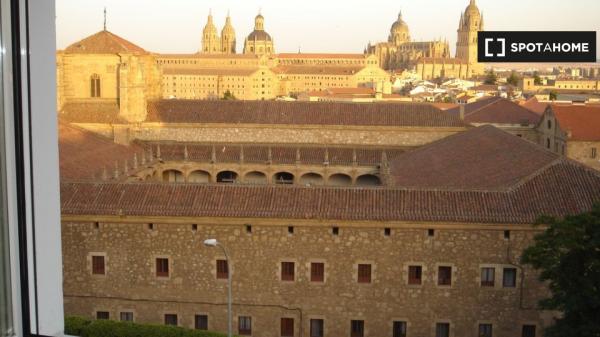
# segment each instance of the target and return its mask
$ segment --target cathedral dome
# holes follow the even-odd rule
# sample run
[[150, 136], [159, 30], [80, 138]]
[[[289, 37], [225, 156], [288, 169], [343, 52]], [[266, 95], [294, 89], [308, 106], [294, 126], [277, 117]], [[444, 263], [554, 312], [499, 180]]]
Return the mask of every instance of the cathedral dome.
[[255, 24], [254, 31], [249, 34], [247, 38], [248, 40], [263, 41], [272, 41], [271, 37], [268, 33], [264, 31], [264, 17], [259, 13], [255, 18]]
[[398, 16], [398, 17], [397, 21], [394, 22], [391, 27], [391, 32], [392, 34], [397, 33], [408, 32], [409, 28], [406, 22], [404, 20], [403, 22], [401, 11]]
[[390, 31], [390, 35], [388, 41], [397, 45], [410, 41], [410, 37], [409, 28], [406, 22], [402, 18], [401, 11], [398, 15], [398, 19], [392, 25]]
[[270, 35], [263, 30], [255, 30], [249, 34], [247, 38], [248, 40], [267, 41], [271, 41], [272, 39]]

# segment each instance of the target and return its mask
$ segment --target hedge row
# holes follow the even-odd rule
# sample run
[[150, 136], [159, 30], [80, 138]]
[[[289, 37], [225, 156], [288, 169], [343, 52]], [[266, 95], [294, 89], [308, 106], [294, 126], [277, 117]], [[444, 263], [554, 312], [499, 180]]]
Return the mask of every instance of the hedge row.
[[172, 326], [145, 324], [141, 324], [130, 322], [126, 322], [106, 320], [92, 320], [80, 317], [73, 317], [65, 317], [65, 334], [68, 335], [86, 337], [225, 337], [226, 334], [208, 331], [188, 329], [186, 328]]

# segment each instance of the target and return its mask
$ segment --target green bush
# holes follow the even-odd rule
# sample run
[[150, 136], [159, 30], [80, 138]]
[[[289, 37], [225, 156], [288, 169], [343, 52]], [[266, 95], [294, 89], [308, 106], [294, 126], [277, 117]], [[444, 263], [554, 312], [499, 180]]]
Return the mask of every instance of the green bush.
[[91, 320], [85, 318], [73, 316], [69, 316], [71, 317], [65, 317], [65, 334], [68, 335], [77, 336], [81, 336], [82, 332], [85, 327], [91, 323]]
[[225, 334], [215, 332], [189, 329], [180, 327], [160, 325], [144, 324], [106, 320], [91, 320], [79, 317], [67, 317], [65, 320], [65, 334], [84, 337], [225, 337]]

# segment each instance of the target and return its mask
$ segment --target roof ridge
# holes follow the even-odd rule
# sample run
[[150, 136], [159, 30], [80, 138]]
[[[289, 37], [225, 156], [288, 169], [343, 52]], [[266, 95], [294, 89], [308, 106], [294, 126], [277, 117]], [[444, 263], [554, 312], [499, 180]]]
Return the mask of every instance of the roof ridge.
[[529, 175], [522, 178], [514, 184], [506, 189], [510, 192], [516, 191], [518, 189], [544, 172], [549, 168], [558, 164], [562, 162], [561, 158], [559, 157], [545, 165], [539, 168]]

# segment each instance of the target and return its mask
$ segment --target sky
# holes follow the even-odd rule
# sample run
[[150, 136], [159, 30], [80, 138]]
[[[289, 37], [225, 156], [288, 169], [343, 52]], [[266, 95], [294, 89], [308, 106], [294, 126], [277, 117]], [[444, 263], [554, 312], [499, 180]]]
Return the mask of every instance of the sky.
[[[276, 52], [339, 52], [360, 53], [369, 42], [386, 41], [391, 24], [395, 21], [400, 10], [410, 29], [413, 41], [447, 38], [453, 54], [456, 42], [456, 32], [461, 13], [468, 4], [468, 0], [261, 0], [56, 0], [57, 48], [61, 49], [103, 29], [103, 9], [107, 8], [107, 29], [149, 51], [161, 53], [193, 53], [200, 49], [201, 33], [211, 9], [219, 34], [229, 10], [236, 31], [238, 52], [242, 51], [244, 38], [253, 30], [255, 16], [260, 10], [265, 18], [265, 29], [274, 39]], [[597, 30], [600, 47], [600, 0], [477, 0], [477, 4], [484, 16], [485, 30]]]

